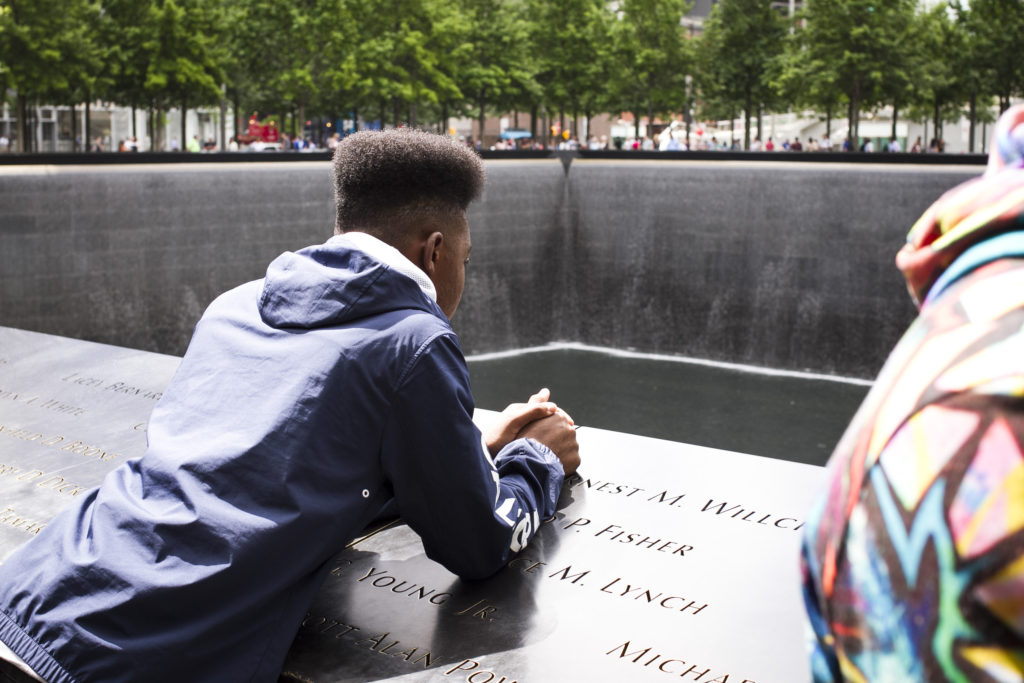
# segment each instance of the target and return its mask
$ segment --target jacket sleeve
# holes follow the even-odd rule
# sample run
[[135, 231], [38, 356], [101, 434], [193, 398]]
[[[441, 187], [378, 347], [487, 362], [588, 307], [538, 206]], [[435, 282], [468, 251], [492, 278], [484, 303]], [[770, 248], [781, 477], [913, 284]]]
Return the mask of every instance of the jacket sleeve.
[[473, 405], [466, 364], [453, 334], [447, 333], [432, 338], [419, 350], [397, 385], [380, 452], [384, 474], [391, 484], [399, 513], [405, 522], [421, 536], [427, 555], [464, 579], [482, 578], [497, 572], [513, 554], [525, 546], [537, 530], [541, 521], [553, 515], [563, 480], [563, 468], [555, 455], [545, 446], [531, 439], [517, 439], [504, 448], [492, 463], [479, 430], [472, 421]]
[[839, 683], [843, 680], [834, 646], [834, 640], [829, 632], [826, 617], [822, 612], [816, 578], [811, 568], [813, 564], [813, 550], [805, 538], [800, 557], [802, 588], [805, 610], [805, 637], [813, 683]]

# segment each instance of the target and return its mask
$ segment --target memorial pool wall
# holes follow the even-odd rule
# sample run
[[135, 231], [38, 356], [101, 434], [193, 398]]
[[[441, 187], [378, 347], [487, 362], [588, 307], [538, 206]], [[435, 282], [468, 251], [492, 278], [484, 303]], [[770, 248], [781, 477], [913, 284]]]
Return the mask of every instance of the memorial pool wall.
[[[858, 378], [872, 377], [915, 314], [892, 260], [912, 223], [942, 192], [981, 172], [981, 167], [751, 161], [538, 160], [486, 161], [488, 181], [484, 197], [470, 209], [473, 245], [466, 292], [453, 324], [468, 355], [565, 342]], [[324, 240], [333, 228], [333, 200], [328, 161], [286, 163], [224, 163], [79, 166], [29, 165], [0, 167], [0, 325], [177, 355], [181, 355], [204, 308], [222, 291], [260, 276], [275, 255]]]

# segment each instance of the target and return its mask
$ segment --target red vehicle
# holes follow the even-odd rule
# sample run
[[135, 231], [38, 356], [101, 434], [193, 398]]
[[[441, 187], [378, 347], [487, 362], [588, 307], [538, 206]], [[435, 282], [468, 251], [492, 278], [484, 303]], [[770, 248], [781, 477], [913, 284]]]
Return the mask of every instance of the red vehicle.
[[246, 131], [237, 135], [238, 145], [251, 145], [254, 150], [275, 149], [282, 149], [280, 133], [273, 119], [267, 124], [261, 124], [254, 114], [250, 117]]

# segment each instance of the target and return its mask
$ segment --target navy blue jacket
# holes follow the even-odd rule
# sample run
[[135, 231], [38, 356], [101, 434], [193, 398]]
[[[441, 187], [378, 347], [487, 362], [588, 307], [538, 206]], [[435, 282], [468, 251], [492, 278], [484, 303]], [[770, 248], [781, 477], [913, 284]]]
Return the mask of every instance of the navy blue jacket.
[[63, 512], [0, 567], [0, 638], [50, 683], [78, 681], [276, 681], [286, 652], [332, 558], [390, 503], [422, 539], [427, 555], [466, 579], [492, 575], [533, 536], [541, 519], [552, 515], [564, 475], [553, 452], [533, 440], [514, 440], [492, 462], [471, 419], [474, 410], [465, 360], [446, 316], [412, 279], [354, 247], [346, 235], [274, 260], [264, 280], [247, 283], [219, 297], [204, 314], [180, 367], [148, 423], [148, 452], [111, 472], [96, 491]]

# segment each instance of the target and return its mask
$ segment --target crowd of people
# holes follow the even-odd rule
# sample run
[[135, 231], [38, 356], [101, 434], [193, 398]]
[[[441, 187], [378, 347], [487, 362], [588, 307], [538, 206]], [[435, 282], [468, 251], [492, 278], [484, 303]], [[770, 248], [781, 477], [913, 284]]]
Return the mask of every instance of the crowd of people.
[[[623, 138], [591, 135], [582, 143], [576, 135], [556, 138], [547, 148], [543, 142], [530, 138], [516, 140], [499, 139], [488, 148], [493, 151], [512, 150], [541, 150], [546, 149], [571, 150], [670, 151], [744, 151], [742, 140], [721, 138], [716, 135], [707, 135], [701, 130], [687, 143], [685, 133], [677, 133], [667, 129], [652, 136]], [[763, 141], [756, 135], [746, 151], [759, 152], [842, 152], [858, 151], [868, 153], [879, 152], [898, 153], [906, 151], [912, 153], [940, 153], [945, 151], [945, 140], [933, 138], [927, 148], [923, 145], [921, 135], [905, 150], [898, 138], [892, 137], [877, 144], [873, 138], [862, 138], [856, 149], [848, 136], [838, 145], [826, 134], [819, 138], [809, 137], [804, 143], [799, 136], [777, 140], [771, 136]], [[481, 149], [481, 145], [472, 138], [464, 138], [463, 143], [472, 148]]]
[[[682, 151], [744, 151], [742, 140], [708, 135], [702, 129], [691, 135], [689, 145], [684, 131], [672, 129], [666, 129], [653, 135], [627, 138], [591, 135], [582, 141], [575, 135], [567, 134], [555, 137], [548, 143], [536, 138], [499, 139], [486, 148], [493, 151], [536, 150], [553, 149], [557, 150]], [[875, 139], [863, 137], [855, 148], [848, 136], [840, 143], [834, 143], [826, 133], [819, 138], [810, 137], [804, 142], [797, 136], [778, 140], [772, 135], [763, 140], [756, 135], [746, 151], [759, 152], [841, 152], [857, 151], [869, 153], [879, 152], [944, 153], [946, 145], [945, 140], [933, 137], [926, 147], [919, 135], [905, 150], [898, 138], [892, 137], [877, 144]], [[243, 140], [241, 136], [232, 136], [223, 152], [277, 150], [302, 151], [334, 150], [343, 137], [336, 132], [319, 145], [312, 137], [285, 133], [273, 142]], [[192, 153], [223, 151], [213, 136], [202, 140], [195, 134], [184, 146], [184, 151]], [[130, 153], [145, 151], [135, 135], [118, 141], [117, 151]], [[89, 143], [89, 150], [95, 152], [107, 151], [107, 141], [100, 135]], [[459, 139], [465, 146], [478, 151], [485, 149], [479, 139], [464, 136]], [[180, 152], [183, 148], [176, 136], [169, 141], [169, 151]], [[0, 136], [0, 152], [8, 151], [9, 141]]]

